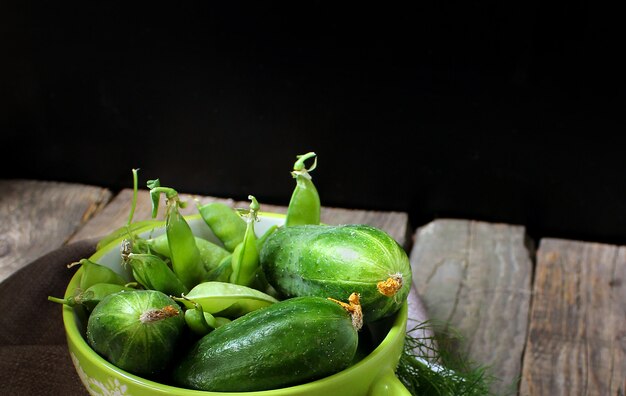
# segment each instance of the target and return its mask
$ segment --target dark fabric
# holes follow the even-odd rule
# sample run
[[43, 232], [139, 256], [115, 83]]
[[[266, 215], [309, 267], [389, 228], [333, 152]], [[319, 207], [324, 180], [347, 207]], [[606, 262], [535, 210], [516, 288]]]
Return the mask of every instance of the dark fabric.
[[75, 370], [69, 355], [62, 318], [62, 306], [47, 300], [47, 296], [63, 297], [67, 285], [78, 267], [69, 269], [65, 265], [91, 255], [95, 250], [96, 240], [87, 240], [67, 245], [47, 254], [19, 270], [0, 284], [0, 394], [13, 395], [88, 395]]

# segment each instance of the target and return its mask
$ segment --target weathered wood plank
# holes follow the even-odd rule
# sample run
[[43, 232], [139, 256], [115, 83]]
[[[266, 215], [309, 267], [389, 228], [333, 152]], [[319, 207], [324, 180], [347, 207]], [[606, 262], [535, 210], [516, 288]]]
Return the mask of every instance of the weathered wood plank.
[[113, 195], [109, 190], [99, 187], [84, 185], [44, 181], [22, 180], [0, 180], [0, 242], [0, 282], [26, 264], [66, 243], [78, 229], [100, 211]]
[[521, 374], [521, 362], [528, 321], [528, 313], [531, 294], [531, 282], [532, 264], [524, 227], [465, 220], [439, 219], [428, 224], [416, 231], [414, 244], [410, 255], [415, 287], [426, 307], [428, 318], [435, 323], [442, 323], [459, 332], [463, 338], [460, 347], [473, 361], [490, 367], [491, 373], [499, 379], [491, 389], [498, 394], [507, 394], [517, 389], [517, 381]]
[[626, 247], [555, 239], [542, 239], [538, 251], [528, 338], [523, 364], [523, 374], [520, 395], [613, 395], [617, 396], [626, 394], [626, 285]]
[[[370, 211], [323, 207], [321, 216], [324, 223], [331, 224], [360, 223], [378, 227], [386, 231], [402, 245], [406, 247], [409, 240], [406, 236], [408, 231], [408, 214], [401, 212]], [[72, 241], [102, 236], [127, 223], [133, 193], [133, 189], [124, 189], [111, 201], [103, 211], [73, 236]], [[202, 204], [215, 201], [223, 202], [233, 207], [248, 208], [249, 201], [236, 201], [231, 199], [206, 196], [198, 196], [180, 193], [181, 199], [188, 202], [188, 206], [181, 212], [185, 214], [192, 214], [197, 213], [195, 202], [196, 200]], [[138, 193], [136, 210], [133, 218], [135, 221], [151, 219], [151, 203], [148, 190], [139, 190]], [[287, 206], [266, 205], [261, 202], [261, 210], [267, 212], [286, 213]], [[158, 218], [163, 218], [165, 210], [160, 210]], [[161, 208], [165, 208], [163, 200]]]

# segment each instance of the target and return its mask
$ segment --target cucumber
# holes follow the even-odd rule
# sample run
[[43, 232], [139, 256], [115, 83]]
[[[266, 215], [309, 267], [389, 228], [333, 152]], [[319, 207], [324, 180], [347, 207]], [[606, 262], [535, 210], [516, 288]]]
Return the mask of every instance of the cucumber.
[[358, 293], [363, 311], [363, 321], [367, 323], [389, 316], [397, 311], [408, 297], [412, 280], [410, 263], [406, 252], [389, 234], [373, 226], [359, 224], [335, 225], [306, 225], [282, 227], [269, 236], [260, 253], [261, 266], [268, 282], [283, 298], [312, 295], [310, 296], [330, 297], [340, 300], [354, 292]]
[[182, 313], [178, 304], [164, 293], [153, 290], [134, 290], [130, 291], [122, 291], [107, 295], [95, 307], [88, 320], [86, 332], [88, 344], [99, 354], [118, 367], [136, 375], [150, 376], [162, 371], [173, 357], [179, 340], [182, 336], [185, 323]]
[[173, 381], [182, 387], [208, 391], [253, 391], [275, 389], [311, 381], [339, 372], [350, 365], [356, 353], [358, 341], [358, 333], [347, 310], [335, 302], [319, 297], [300, 297], [281, 301], [247, 314], [221, 326], [198, 341], [176, 366], [173, 373]]

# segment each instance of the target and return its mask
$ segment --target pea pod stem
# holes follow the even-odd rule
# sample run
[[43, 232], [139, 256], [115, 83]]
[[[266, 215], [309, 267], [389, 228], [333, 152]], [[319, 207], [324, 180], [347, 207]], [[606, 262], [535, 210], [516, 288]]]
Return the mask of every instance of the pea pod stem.
[[123, 236], [127, 236], [129, 238], [133, 238], [133, 232], [147, 224], [155, 223], [155, 220], [142, 221], [135, 223], [132, 222], [136, 208], [138, 191], [138, 169], [132, 169], [133, 179], [133, 196], [131, 202], [131, 206], [128, 219], [126, 225], [123, 226], [115, 230], [99, 240], [95, 249], [98, 250], [105, 246], [109, 243]]
[[130, 228], [134, 214], [134, 213], [136, 209], [136, 205], [138, 192], [138, 169], [132, 169], [133, 177], [133, 197], [131, 203], [131, 207], [127, 224], [127, 227]]
[[125, 285], [106, 283], [98, 283], [91, 286], [85, 290], [77, 288], [72, 295], [63, 299], [51, 296], [47, 296], [49, 301], [73, 307], [81, 305], [85, 307], [89, 311], [93, 310], [98, 303], [105, 297], [110, 294], [125, 290], [134, 290], [133, 285], [137, 286], [136, 283], [129, 283]]
[[175, 189], [168, 187], [163, 187], [160, 183], [160, 179], [155, 179], [147, 181], [147, 186], [150, 190], [150, 194], [152, 203], [152, 218], [156, 218], [158, 213], [159, 201], [160, 194], [162, 193], [165, 195], [167, 202], [167, 207], [170, 208], [174, 204], [178, 207], [182, 208], [186, 207], [186, 203], [180, 200], [178, 193]]
[[49, 301], [61, 304], [69, 305], [73, 300], [67, 299], [63, 299], [51, 296], [49, 296], [47, 297], [48, 301]]
[[[308, 153], [301, 155], [297, 155], [297, 160], [294, 165], [294, 169], [293, 173], [301, 172], [305, 171], [307, 174], [315, 169], [317, 165], [317, 160], [316, 153], [314, 152], [308, 152]], [[309, 159], [314, 157], [314, 162], [312, 166], [309, 168], [305, 168], [305, 161]]]

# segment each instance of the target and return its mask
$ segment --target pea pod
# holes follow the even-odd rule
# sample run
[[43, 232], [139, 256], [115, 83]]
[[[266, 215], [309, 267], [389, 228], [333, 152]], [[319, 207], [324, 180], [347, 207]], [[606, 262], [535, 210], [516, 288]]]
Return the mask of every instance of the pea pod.
[[204, 336], [213, 330], [231, 321], [230, 319], [223, 317], [216, 317], [209, 313], [204, 311], [201, 305], [185, 297], [184, 298], [195, 306], [195, 307], [186, 309], [184, 316], [187, 326], [195, 333], [200, 336]]
[[[319, 224], [320, 220], [321, 206], [318, 191], [313, 183], [309, 172], [313, 171], [317, 164], [317, 158], [315, 152], [310, 152], [302, 155], [298, 155], [291, 175], [296, 179], [296, 184], [289, 203], [285, 222], [285, 226], [301, 225], [308, 224]], [[305, 161], [315, 157], [315, 161], [311, 167], [307, 169], [305, 166]]]
[[179, 295], [188, 291], [188, 289], [168, 266], [167, 263], [157, 256], [152, 254], [130, 253], [128, 256], [128, 263], [131, 267], [134, 278], [143, 286], [147, 289], [160, 291], [169, 295]]
[[108, 295], [121, 291], [135, 290], [132, 286], [137, 284], [135, 283], [129, 283], [125, 285], [106, 283], [97, 283], [84, 290], [78, 288], [73, 295], [63, 299], [50, 296], [48, 296], [48, 300], [54, 302], [66, 305], [71, 307], [80, 306], [84, 306], [88, 311], [92, 311], [101, 300]]
[[220, 202], [213, 202], [198, 206], [198, 210], [202, 218], [216, 236], [224, 245], [229, 252], [233, 252], [237, 245], [243, 241], [247, 225], [245, 221], [240, 217], [236, 210], [225, 204]]
[[77, 265], [82, 265], [82, 272], [79, 284], [80, 289], [85, 290], [91, 286], [100, 283], [112, 283], [120, 285], [126, 284], [127, 282], [123, 277], [108, 267], [97, 263], [88, 259], [84, 258], [76, 262], [68, 265], [67, 267], [71, 268]]
[[[233, 253], [223, 258], [219, 265], [210, 271], [207, 276], [207, 281], [212, 281], [229, 282], [233, 269], [232, 265]], [[263, 291], [275, 297], [276, 293], [270, 284], [268, 283], [262, 270], [259, 266], [250, 285], [247, 285], [259, 290]], [[259, 238], [256, 241], [256, 247], [259, 252], [264, 243], [270, 235], [278, 229], [278, 225], [273, 225]]]
[[[222, 260], [231, 253], [222, 247], [203, 238], [195, 236], [196, 245], [199, 251], [202, 262], [206, 271], [209, 271], [217, 267]], [[166, 257], [171, 258], [171, 253], [167, 236], [167, 234], [162, 234], [156, 237], [144, 240], [146, 245], [155, 252]]]
[[247, 225], [243, 241], [235, 248], [232, 257], [232, 273], [230, 276], [230, 282], [238, 285], [250, 286], [255, 279], [255, 275], [259, 267], [259, 252], [257, 246], [257, 242], [254, 230], [254, 223], [258, 220], [257, 215], [259, 208], [259, 204], [255, 197], [251, 195], [248, 197], [251, 201], [250, 208], [245, 217]]
[[217, 324], [214, 316], [210, 314], [203, 311], [202, 306], [194, 302], [194, 308], [190, 308], [185, 311], [184, 318], [187, 325], [194, 333], [198, 335], [203, 336], [207, 334], [217, 327]]
[[217, 267], [210, 271], [207, 275], [207, 281], [211, 281], [228, 282], [232, 273], [232, 259], [233, 255], [230, 254], [224, 258]]
[[191, 288], [203, 280], [206, 274], [193, 233], [189, 225], [179, 211], [179, 207], [183, 207], [187, 205], [180, 201], [178, 194], [174, 189], [160, 186], [159, 179], [148, 181], [153, 207], [153, 217], [156, 217], [158, 208], [158, 198], [161, 193], [165, 193], [167, 200], [166, 227], [166, 233], [171, 254], [172, 268], [174, 272], [187, 288]]
[[[220, 316], [214, 316], [216, 325], [216, 328], [218, 328], [222, 326], [231, 322], [232, 320], [228, 318]], [[206, 313], [205, 314], [206, 316]]]
[[188, 294], [183, 297], [175, 297], [176, 300], [183, 303], [188, 308], [194, 308], [194, 304], [190, 300], [201, 305], [203, 310], [213, 315], [224, 316], [230, 318], [235, 318], [255, 310], [273, 304], [279, 300], [267, 294], [255, 289], [248, 287], [225, 282], [210, 281], [201, 283], [194, 287]]

